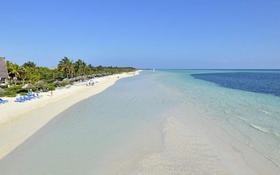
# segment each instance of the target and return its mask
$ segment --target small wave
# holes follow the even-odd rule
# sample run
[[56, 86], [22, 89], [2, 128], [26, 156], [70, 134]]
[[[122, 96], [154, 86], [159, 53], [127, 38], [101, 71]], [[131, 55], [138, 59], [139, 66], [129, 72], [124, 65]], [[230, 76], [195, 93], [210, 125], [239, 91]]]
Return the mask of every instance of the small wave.
[[278, 137], [280, 137], [280, 133], [272, 129], [266, 128], [253, 124], [249, 124], [251, 127], [266, 134], [272, 135]]
[[250, 123], [249, 125], [253, 128], [265, 133], [270, 133], [269, 130], [269, 129], [263, 127]]
[[262, 110], [260, 111], [266, 114], [271, 115], [271, 112], [265, 111], [266, 110]]

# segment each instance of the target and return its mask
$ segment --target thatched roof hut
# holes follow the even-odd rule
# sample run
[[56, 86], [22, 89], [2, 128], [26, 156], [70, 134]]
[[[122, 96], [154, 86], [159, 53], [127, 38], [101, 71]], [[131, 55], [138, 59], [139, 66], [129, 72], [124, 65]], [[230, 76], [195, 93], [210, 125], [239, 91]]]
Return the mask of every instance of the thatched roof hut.
[[8, 78], [8, 73], [6, 63], [6, 61], [4, 57], [0, 57], [0, 82], [5, 82]]

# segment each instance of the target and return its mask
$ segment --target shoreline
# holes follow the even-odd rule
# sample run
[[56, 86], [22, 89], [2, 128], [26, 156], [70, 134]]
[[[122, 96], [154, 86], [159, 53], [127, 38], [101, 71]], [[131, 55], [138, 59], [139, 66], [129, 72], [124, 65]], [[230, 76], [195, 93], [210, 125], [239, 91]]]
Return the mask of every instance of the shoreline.
[[64, 88], [55, 90], [52, 97], [49, 92], [39, 94], [43, 96], [41, 98], [22, 103], [18, 103], [14, 102], [14, 98], [8, 98], [9, 101], [8, 104], [0, 105], [0, 109], [1, 113], [0, 118], [0, 159], [1, 159], [11, 152], [18, 146], [28, 139], [31, 136], [44, 126], [56, 116], [60, 113], [66, 110], [73, 105], [79, 102], [95, 95], [102, 92], [116, 83], [120, 79], [134, 76], [139, 74], [140, 70], [137, 71], [118, 74], [108, 76], [94, 79], [96, 85], [92, 86], [85, 86], [85, 83], [79, 83], [72, 85], [70, 89]]

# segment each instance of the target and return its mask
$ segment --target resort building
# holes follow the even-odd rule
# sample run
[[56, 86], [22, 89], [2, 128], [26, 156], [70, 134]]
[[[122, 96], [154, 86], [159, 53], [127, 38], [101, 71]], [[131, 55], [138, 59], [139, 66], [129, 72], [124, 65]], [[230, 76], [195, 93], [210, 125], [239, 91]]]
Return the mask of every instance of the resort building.
[[8, 73], [6, 63], [6, 61], [4, 57], [0, 57], [0, 83], [6, 83], [8, 79]]

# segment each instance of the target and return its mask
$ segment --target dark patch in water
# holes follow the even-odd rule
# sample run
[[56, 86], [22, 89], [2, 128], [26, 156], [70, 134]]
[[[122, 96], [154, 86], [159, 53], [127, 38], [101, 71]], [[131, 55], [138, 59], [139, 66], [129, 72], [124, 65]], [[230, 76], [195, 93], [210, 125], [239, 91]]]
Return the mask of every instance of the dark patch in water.
[[232, 73], [212, 73], [194, 74], [190, 75], [197, 79], [205, 80], [206, 81], [213, 82], [221, 86], [234, 89], [238, 89], [248, 91], [261, 93], [272, 94], [278, 96], [280, 96], [280, 73], [257, 73], [239, 72], [236, 72]]

